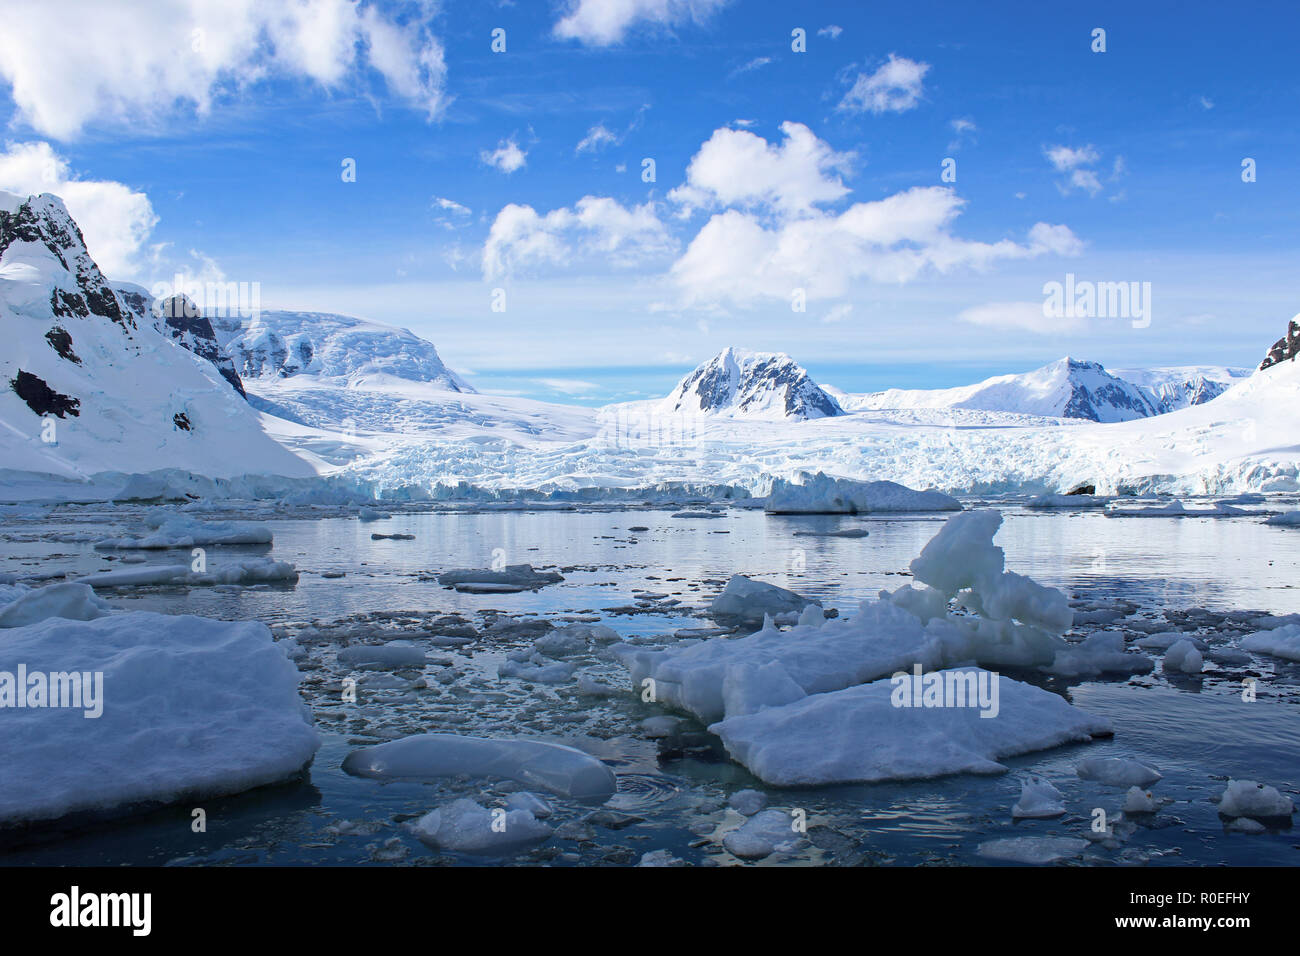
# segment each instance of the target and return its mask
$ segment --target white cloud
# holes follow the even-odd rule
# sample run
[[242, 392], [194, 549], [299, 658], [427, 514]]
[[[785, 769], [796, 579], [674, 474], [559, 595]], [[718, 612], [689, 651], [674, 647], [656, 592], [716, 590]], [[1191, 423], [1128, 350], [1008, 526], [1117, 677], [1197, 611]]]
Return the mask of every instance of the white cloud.
[[467, 207], [455, 201], [448, 198], [435, 196], [432, 201], [437, 207], [445, 211], [458, 215], [470, 215], [472, 211]]
[[576, 379], [556, 378], [539, 378], [532, 381], [552, 390], [571, 395], [582, 395], [596, 391], [600, 386], [594, 383]]
[[829, 36], [832, 40], [837, 39], [844, 32], [840, 26], [832, 24], [819, 29], [816, 35], [823, 36]]
[[773, 62], [772, 57], [755, 57], [734, 70], [729, 74], [729, 78], [734, 78], [738, 76], [758, 69]]
[[967, 117], [959, 117], [950, 121], [950, 125], [955, 135], [948, 145], [948, 151], [953, 152], [958, 150], [968, 141], [974, 142], [974, 135], [977, 131], [977, 127], [974, 121]]
[[[1099, 174], [1093, 167], [1101, 160], [1101, 154], [1092, 144], [1081, 147], [1053, 146], [1044, 149], [1044, 155], [1058, 172], [1066, 173], [1067, 177], [1058, 183], [1058, 188], [1064, 196], [1077, 189], [1084, 191], [1094, 197], [1103, 191], [1104, 187]], [[1124, 174], [1125, 167], [1123, 157], [1116, 157], [1110, 179], [1114, 181]]]
[[1082, 320], [1071, 317], [1052, 317], [1045, 315], [1043, 301], [989, 302], [965, 310], [957, 317], [964, 322], [986, 328], [1009, 329], [1047, 335], [1073, 331], [1082, 326]]
[[858, 75], [853, 85], [840, 102], [837, 108], [844, 110], [879, 114], [887, 112], [904, 112], [919, 105], [922, 92], [923, 79], [931, 65], [891, 54], [885, 63], [871, 75], [863, 73]]
[[785, 140], [775, 145], [748, 131], [723, 127], [716, 130], [689, 162], [685, 183], [669, 192], [669, 199], [686, 207], [714, 205], [766, 205], [785, 215], [808, 214], [815, 205], [836, 202], [849, 192], [837, 173], [848, 172], [855, 158], [854, 153], [838, 153], [803, 124], [786, 122], [781, 127]]
[[618, 143], [619, 137], [602, 124], [598, 124], [589, 129], [587, 135], [576, 145], [575, 154], [589, 151], [596, 152], [607, 145]]
[[670, 28], [690, 22], [701, 23], [714, 13], [728, 4], [731, 0], [569, 0], [562, 18], [555, 24], [554, 33], [563, 39], [575, 39], [589, 46], [607, 46], [621, 43], [632, 28], [642, 23], [661, 28]]
[[513, 173], [525, 165], [527, 153], [519, 147], [516, 141], [512, 138], [508, 140], [501, 140], [495, 150], [491, 151], [485, 150], [481, 151], [480, 156], [481, 161], [507, 174]]
[[483, 271], [485, 278], [494, 279], [531, 266], [568, 266], [581, 259], [597, 257], [605, 264], [621, 267], [639, 264], [653, 258], [666, 256], [675, 250], [676, 244], [658, 216], [653, 203], [626, 208], [612, 198], [587, 196], [577, 202], [573, 208], [556, 208], [542, 217], [529, 205], [509, 204], [498, 213], [491, 227], [483, 252]]
[[853, 305], [849, 303], [839, 303], [832, 307], [826, 315], [822, 318], [822, 323], [831, 324], [843, 321], [847, 319], [852, 315], [853, 309]]
[[351, 83], [363, 88], [366, 65], [381, 74], [389, 90], [435, 117], [443, 107], [446, 68], [441, 44], [429, 29], [432, 4], [404, 0], [391, 17], [367, 0], [145, 0], [111, 4], [93, 0], [67, 0], [56, 5], [42, 0], [9, 0], [0, 32], [0, 79], [9, 85], [21, 118], [37, 130], [60, 139], [73, 139], [89, 124], [120, 123], [136, 128], [159, 126], [187, 109], [205, 116], [223, 94], [248, 88], [272, 76], [308, 80], [334, 92]]
[[951, 225], [965, 203], [948, 187], [916, 187], [880, 200], [855, 204], [839, 215], [822, 213], [766, 226], [756, 215], [732, 209], [716, 215], [700, 230], [670, 271], [686, 305], [729, 301], [741, 305], [765, 298], [789, 300], [795, 289], [804, 289], [808, 300], [841, 298], [855, 282], [905, 283], [928, 271], [943, 273], [962, 268], [983, 269], [1002, 259], [1028, 259], [1045, 254], [1077, 255], [1082, 245], [1067, 226], [1037, 223], [1023, 244], [1006, 239], [991, 243], [962, 239], [952, 234]]
[[1209, 110], [1213, 109], [1215, 105], [1213, 101], [1203, 95], [1199, 99], [1200, 104], [1205, 110]]
[[1087, 166], [1095, 164], [1100, 159], [1100, 154], [1093, 145], [1088, 145], [1077, 149], [1065, 146], [1055, 146], [1045, 149], [1045, 155], [1057, 171], [1065, 172], [1073, 170], [1081, 166]]
[[9, 143], [5, 152], [0, 154], [0, 190], [26, 195], [48, 192], [60, 196], [81, 229], [91, 256], [105, 274], [114, 279], [127, 279], [138, 275], [142, 267], [141, 258], [146, 243], [158, 221], [147, 195], [119, 182], [81, 179], [47, 142]]

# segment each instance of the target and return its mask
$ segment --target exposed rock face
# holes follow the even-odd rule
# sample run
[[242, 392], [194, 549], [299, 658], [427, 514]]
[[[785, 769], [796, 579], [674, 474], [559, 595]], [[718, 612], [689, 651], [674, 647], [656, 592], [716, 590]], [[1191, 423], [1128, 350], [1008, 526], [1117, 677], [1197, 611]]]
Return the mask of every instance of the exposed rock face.
[[1261, 363], [1258, 369], [1263, 370], [1286, 360], [1294, 360], [1300, 348], [1300, 315], [1289, 321], [1286, 335], [1274, 343]]
[[836, 400], [820, 388], [807, 372], [784, 353], [768, 353], [728, 348], [707, 362], [701, 365], [683, 379], [663, 404], [665, 411], [672, 413], [691, 413], [777, 419], [814, 419], [845, 414]]
[[12, 211], [0, 210], [0, 259], [16, 242], [43, 245], [75, 280], [75, 289], [53, 289], [49, 305], [54, 316], [84, 318], [95, 314], [126, 327], [136, 328], [134, 318], [125, 311], [108, 282], [87, 252], [81, 231], [58, 199], [46, 193], [29, 198]]
[[232, 360], [221, 347], [210, 320], [202, 315], [198, 307], [182, 294], [157, 302], [154, 310], [157, 328], [188, 350], [212, 363], [222, 375], [240, 395], [246, 398], [244, 387]]
[[15, 393], [39, 416], [51, 414], [61, 418], [68, 416], [79, 416], [80, 401], [76, 398], [59, 393], [50, 388], [44, 380], [34, 374], [20, 370], [10, 384]]

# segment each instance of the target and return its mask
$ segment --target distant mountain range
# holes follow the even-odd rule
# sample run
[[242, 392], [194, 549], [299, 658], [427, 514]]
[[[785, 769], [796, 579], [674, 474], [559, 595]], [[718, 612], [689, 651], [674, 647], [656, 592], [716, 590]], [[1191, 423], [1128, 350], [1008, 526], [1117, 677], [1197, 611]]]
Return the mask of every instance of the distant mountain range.
[[875, 393], [849, 394], [827, 387], [843, 408], [850, 411], [894, 409], [966, 409], [1109, 422], [1124, 421], [1154, 416], [1209, 401], [1249, 374], [1248, 370], [1228, 368], [1169, 368], [1110, 372], [1098, 363], [1064, 358], [1031, 372], [993, 377], [969, 386], [922, 390], [892, 389]]
[[773, 420], [803, 420], [843, 415], [844, 411], [834, 398], [816, 384], [806, 370], [784, 353], [758, 352], [735, 348], [727, 348], [683, 378], [669, 396], [660, 403], [662, 412], [713, 415]]

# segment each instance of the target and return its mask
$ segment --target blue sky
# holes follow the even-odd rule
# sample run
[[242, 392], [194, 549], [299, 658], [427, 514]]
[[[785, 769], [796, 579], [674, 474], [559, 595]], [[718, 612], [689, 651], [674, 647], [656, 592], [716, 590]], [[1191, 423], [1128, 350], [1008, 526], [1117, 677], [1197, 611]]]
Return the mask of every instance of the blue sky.
[[[1114, 365], [1255, 364], [1300, 306], [1294, 209], [1300, 182], [1295, 107], [1300, 98], [1293, 53], [1300, 18], [1289, 4], [1119, 3], [870, 4], [697, 0], [393, 3], [269, 0], [258, 11], [197, 0], [139, 0], [93, 31], [104, 4], [17, 2], [0, 49], [0, 115], [6, 122], [0, 188], [32, 191], [35, 168], [83, 221], [92, 250], [114, 275], [150, 286], [178, 270], [261, 284], [263, 307], [343, 312], [413, 329], [480, 387], [588, 404], [665, 393], [683, 372], [727, 345], [787, 351], [822, 380], [849, 390], [960, 384], [1072, 355]], [[1044, 282], [1080, 280], [1151, 282], [1151, 324], [1103, 317], [1058, 321], [1040, 315]], [[793, 29], [806, 30], [806, 53], [791, 50]], [[505, 29], [505, 53], [491, 52], [493, 29]], [[940, 180], [944, 159], [956, 160], [956, 182]], [[1257, 181], [1242, 182], [1242, 161], [1255, 160]], [[341, 163], [356, 160], [356, 182], [343, 182]], [[794, 289], [805, 289], [806, 312], [791, 310]], [[505, 312], [491, 310], [493, 289], [505, 290]], [[1106, 52], [1092, 52], [1096, 27], [1105, 29]], [[644, 159], [654, 159], [656, 181], [642, 181]], [[88, 27], [74, 35], [61, 25], [74, 17]], [[79, 64], [59, 78], [50, 63]]]

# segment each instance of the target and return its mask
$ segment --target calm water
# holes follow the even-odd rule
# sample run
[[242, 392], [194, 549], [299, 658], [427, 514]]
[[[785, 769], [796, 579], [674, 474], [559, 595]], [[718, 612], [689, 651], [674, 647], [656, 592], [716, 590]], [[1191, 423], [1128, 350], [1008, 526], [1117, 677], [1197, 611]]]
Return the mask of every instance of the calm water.
[[[403, 514], [365, 525], [352, 518], [270, 519], [276, 542], [271, 550], [209, 548], [209, 562], [262, 552], [295, 563], [303, 575], [294, 587], [163, 589], [108, 594], [115, 607], [265, 621], [287, 636], [309, 625], [324, 633], [304, 663], [304, 690], [325, 740], [306, 781], [206, 804], [209, 833], [192, 834], [188, 807], [8, 848], [6, 863], [451, 864], [484, 860], [431, 850], [406, 831], [403, 822], [462, 794], [488, 804], [509, 786], [472, 781], [386, 784], [346, 776], [338, 766], [354, 745], [434, 730], [495, 736], [542, 736], [577, 746], [606, 760], [620, 777], [620, 791], [609, 804], [627, 818], [586, 820], [592, 809], [553, 800], [557, 836], [509, 862], [562, 864], [633, 863], [646, 851], [664, 848], [691, 862], [733, 862], [716, 837], [742, 819], [724, 806], [727, 795], [746, 786], [766, 791], [772, 806], [807, 810], [810, 846], [781, 864], [974, 863], [980, 841], [1013, 835], [1083, 835], [1093, 806], [1117, 811], [1124, 792], [1077, 779], [1072, 768], [1082, 756], [1135, 756], [1165, 773], [1154, 792], [1175, 800], [1115, 850], [1090, 849], [1083, 861], [1104, 865], [1126, 862], [1289, 865], [1300, 861], [1300, 835], [1282, 828], [1258, 835], [1226, 832], [1210, 800], [1228, 776], [1262, 780], [1294, 795], [1300, 787], [1300, 666], [1263, 659], [1261, 700], [1242, 705], [1236, 670], [1166, 681], [1159, 673], [1117, 682], [1041, 682], [1116, 724], [1115, 739], [1012, 759], [1010, 774], [923, 782], [781, 791], [765, 787], [727, 757], [698, 724], [667, 748], [640, 735], [638, 724], [663, 711], [628, 694], [607, 699], [578, 696], [572, 682], [552, 686], [497, 679], [496, 665], [532, 637], [506, 634], [477, 640], [465, 649], [429, 648], [442, 662], [385, 684], [386, 672], [363, 674], [359, 705], [337, 703], [338, 646], [368, 636], [422, 640], [437, 632], [430, 619], [455, 614], [480, 631], [493, 620], [591, 614], [629, 638], [640, 640], [710, 623], [697, 613], [732, 573], [746, 573], [796, 590], [851, 613], [860, 599], [904, 584], [907, 565], [944, 518], [776, 517], [740, 510], [712, 520], [674, 518], [671, 511]], [[1007, 566], [1088, 602], [1128, 601], [1150, 614], [1170, 610], [1300, 612], [1296, 557], [1300, 529], [1267, 528], [1257, 518], [1109, 519], [1098, 513], [1035, 513], [1009, 506], [997, 541], [1007, 552]], [[132, 529], [139, 512], [86, 509], [32, 521], [10, 515], [1, 523], [0, 572], [86, 571], [115, 566], [88, 543], [115, 528]], [[533, 593], [466, 596], [440, 587], [431, 576], [452, 567], [485, 567], [500, 560], [564, 569], [565, 581]], [[1011, 822], [1023, 771], [1046, 774], [1067, 796], [1064, 819]], [[627, 687], [626, 674], [610, 660], [589, 659], [578, 673]], [[866, 527], [869, 537], [849, 539], [795, 533]], [[622, 614], [639, 590], [668, 596]], [[371, 540], [373, 532], [415, 534], [413, 541]], [[87, 541], [51, 541], [41, 535], [75, 531]]]

